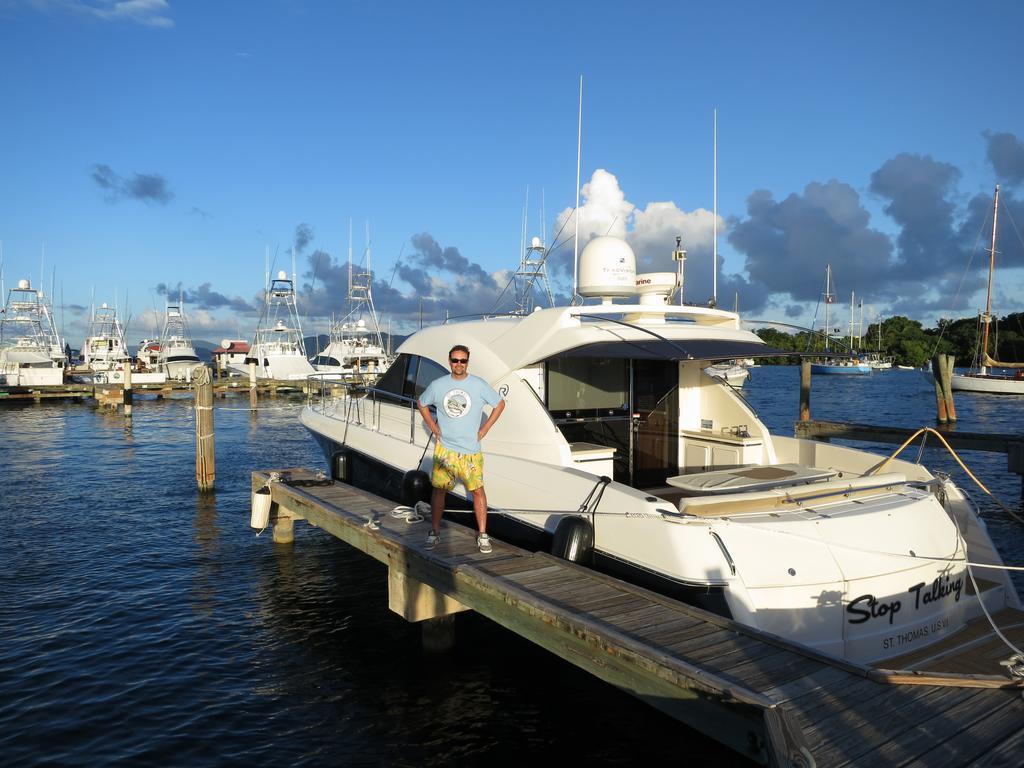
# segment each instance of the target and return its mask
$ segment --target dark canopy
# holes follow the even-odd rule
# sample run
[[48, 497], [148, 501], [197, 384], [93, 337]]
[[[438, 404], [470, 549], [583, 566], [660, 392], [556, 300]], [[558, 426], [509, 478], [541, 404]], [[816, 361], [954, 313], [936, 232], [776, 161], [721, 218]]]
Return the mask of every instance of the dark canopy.
[[647, 340], [631, 341], [621, 339], [598, 342], [564, 351], [558, 356], [569, 357], [655, 359], [694, 360], [713, 360], [797, 356], [802, 356], [802, 353], [777, 349], [761, 343], [744, 341], [699, 339], [682, 341], [652, 339]]

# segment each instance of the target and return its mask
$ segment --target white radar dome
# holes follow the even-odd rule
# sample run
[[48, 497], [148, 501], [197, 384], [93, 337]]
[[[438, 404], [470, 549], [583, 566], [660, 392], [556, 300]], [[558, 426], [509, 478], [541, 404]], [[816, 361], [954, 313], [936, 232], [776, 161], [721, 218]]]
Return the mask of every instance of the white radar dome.
[[676, 287], [678, 276], [673, 272], [642, 273], [636, 276], [635, 290], [640, 296], [640, 304], [649, 305], [665, 305], [669, 297]]
[[230, 347], [231, 343], [232, 343], [230, 339], [222, 339], [220, 343], [221, 348], [226, 349]]
[[592, 239], [584, 248], [579, 258], [578, 292], [585, 297], [631, 297], [636, 291], [636, 259], [633, 250], [625, 240], [609, 236], [602, 236]]
[[286, 271], [282, 270], [278, 272], [277, 279], [280, 280], [287, 280], [287, 276]]
[[26, 279], [21, 279], [18, 283], [18, 289], [25, 290], [30, 288], [30, 282]]

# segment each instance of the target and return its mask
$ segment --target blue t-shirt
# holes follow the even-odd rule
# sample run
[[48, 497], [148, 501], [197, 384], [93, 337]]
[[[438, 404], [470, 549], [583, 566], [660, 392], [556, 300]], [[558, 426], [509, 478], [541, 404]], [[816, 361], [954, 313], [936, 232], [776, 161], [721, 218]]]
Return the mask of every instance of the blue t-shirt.
[[433, 381], [420, 396], [419, 401], [424, 406], [435, 406], [438, 425], [441, 431], [441, 444], [448, 449], [459, 453], [470, 454], [480, 452], [481, 448], [477, 435], [481, 425], [482, 408], [485, 403], [495, 407], [500, 401], [500, 396], [485, 380], [470, 374], [463, 380], [456, 380], [449, 374]]

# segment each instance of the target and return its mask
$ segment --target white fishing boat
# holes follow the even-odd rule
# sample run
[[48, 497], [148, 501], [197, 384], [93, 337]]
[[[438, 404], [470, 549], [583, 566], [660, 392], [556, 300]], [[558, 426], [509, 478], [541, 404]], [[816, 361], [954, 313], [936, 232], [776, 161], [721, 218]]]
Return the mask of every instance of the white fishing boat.
[[[740, 327], [738, 314], [713, 308], [673, 305], [635, 270], [633, 253], [624, 240], [599, 236], [580, 254], [579, 293], [603, 303], [542, 309], [527, 315], [492, 317], [425, 328], [404, 342], [394, 363], [374, 386], [353, 389], [340, 397], [328, 386], [303, 409], [300, 420], [322, 447], [335, 478], [410, 504], [428, 493], [432, 438], [414, 405], [427, 384], [447, 372], [448, 349], [462, 343], [471, 349], [470, 372], [487, 380], [505, 399], [506, 411], [483, 441], [490, 533], [516, 543], [553, 552], [835, 656], [858, 661], [874, 661], [917, 650], [961, 630], [983, 614], [964, 561], [999, 565], [1001, 560], [973, 506], [955, 484], [920, 465], [836, 445], [772, 434], [739, 394], [702, 371], [719, 360], [786, 355]], [[1017, 593], [1004, 570], [986, 570], [981, 593], [988, 611], [1021, 607]], [[469, 509], [467, 491], [459, 485], [448, 496], [449, 509]]]
[[294, 281], [283, 270], [270, 282], [265, 294], [265, 305], [250, 349], [249, 358], [255, 362], [257, 379], [298, 380], [313, 374], [315, 370], [308, 360], [297, 309]]
[[1000, 187], [996, 185], [994, 194], [993, 213], [986, 305], [985, 312], [981, 315], [982, 339], [975, 364], [965, 373], [953, 373], [950, 384], [953, 391], [1000, 394], [1024, 394], [1024, 362], [1001, 362], [989, 356], [990, 327], [993, 321], [992, 306], [992, 290], [994, 278], [999, 206]]
[[321, 373], [329, 373], [345, 380], [363, 383], [373, 383], [390, 364], [391, 359], [384, 345], [378, 314], [373, 302], [372, 285], [371, 252], [368, 244], [365, 255], [365, 265], [354, 270], [350, 232], [348, 263], [348, 290], [346, 312], [343, 318], [331, 324], [328, 345], [311, 359], [314, 368]]
[[158, 346], [157, 369], [165, 373], [168, 379], [180, 381], [191, 381], [194, 369], [203, 366], [194, 348], [184, 311], [183, 301], [175, 305], [166, 305], [164, 323]]
[[63, 383], [67, 362], [63, 352], [63, 346], [56, 331], [42, 292], [33, 288], [28, 280], [20, 280], [17, 285], [8, 292], [7, 300], [0, 316], [0, 379], [6, 386], [55, 386]]
[[103, 303], [100, 307], [93, 309], [88, 334], [82, 346], [82, 360], [86, 368], [94, 373], [123, 370], [126, 365], [130, 365], [130, 358], [125, 343], [123, 328], [117, 316], [116, 308]]

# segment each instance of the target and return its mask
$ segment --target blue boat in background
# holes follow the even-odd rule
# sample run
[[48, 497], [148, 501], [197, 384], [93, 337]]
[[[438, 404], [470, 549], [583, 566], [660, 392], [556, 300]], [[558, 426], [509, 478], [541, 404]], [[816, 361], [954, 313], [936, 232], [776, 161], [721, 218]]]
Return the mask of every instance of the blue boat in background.
[[812, 374], [870, 374], [873, 370], [868, 364], [855, 359], [829, 359], [819, 363], [811, 363], [811, 370]]
[[[831, 330], [829, 326], [829, 305], [836, 303], [836, 295], [833, 290], [831, 270], [831, 264], [826, 265], [826, 280], [823, 295], [823, 302], [825, 306], [825, 351], [826, 359], [821, 362], [811, 364], [811, 374], [848, 375], [852, 374], [857, 375], [870, 374], [872, 370], [871, 366], [865, 361], [850, 357], [843, 357], [829, 356], [829, 343], [831, 339]], [[853, 305], [851, 297], [851, 335], [852, 333], [852, 319]]]

